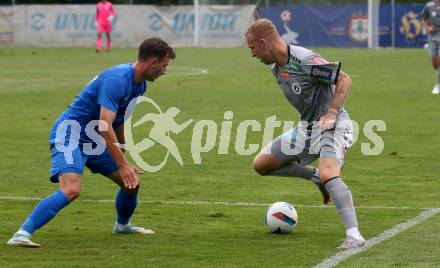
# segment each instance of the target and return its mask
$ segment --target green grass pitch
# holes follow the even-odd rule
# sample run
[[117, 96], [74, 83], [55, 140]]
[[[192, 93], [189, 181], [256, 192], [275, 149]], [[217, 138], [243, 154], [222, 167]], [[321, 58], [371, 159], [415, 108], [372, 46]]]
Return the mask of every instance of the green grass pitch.
[[[85, 171], [80, 199], [62, 210], [57, 217], [33, 236], [34, 240], [43, 245], [41, 249], [10, 248], [5, 243], [38, 201], [5, 197], [42, 198], [58, 188], [48, 180], [50, 155], [47, 140], [52, 123], [87, 83], [101, 71], [115, 64], [133, 62], [136, 55], [136, 49], [115, 49], [108, 53], [96, 54], [90, 49], [52, 49], [0, 48], [0, 263], [0, 267], [252, 267], [310, 267], [338, 253], [336, 247], [344, 236], [343, 225], [332, 205], [321, 209], [321, 195], [312, 184], [299, 179], [262, 177], [254, 173], [252, 166], [253, 155], [243, 156], [236, 153], [234, 147], [237, 125], [244, 120], [256, 120], [262, 123], [269, 116], [276, 115], [278, 120], [299, 120], [296, 111], [288, 104], [267, 67], [250, 57], [248, 49], [177, 49], [177, 59], [169, 65], [168, 75], [149, 85], [146, 96], [150, 97], [164, 109], [174, 106], [182, 110], [176, 120], [181, 123], [189, 119], [215, 121], [220, 129], [225, 111], [233, 111], [234, 116], [229, 154], [218, 154], [218, 139], [213, 151], [201, 154], [201, 165], [194, 164], [190, 148], [193, 124], [181, 133], [172, 136], [179, 148], [184, 162], [182, 167], [171, 157], [160, 172], [141, 175], [140, 203], [132, 220], [135, 224], [152, 228], [158, 233], [153, 236], [115, 236], [110, 233], [115, 220], [113, 200], [117, 187], [104, 177]], [[387, 132], [378, 132], [385, 144], [383, 152], [375, 157], [361, 154], [361, 144], [370, 141], [362, 134], [348, 153], [342, 176], [353, 192], [361, 230], [366, 238], [370, 239], [395, 226], [419, 215], [424, 210], [416, 208], [440, 207], [439, 133], [440, 97], [430, 94], [436, 76], [426, 52], [421, 49], [372, 50], [360, 49], [317, 49], [326, 59], [343, 61], [342, 69], [352, 77], [353, 84], [345, 105], [351, 116], [362, 128], [367, 120], [385, 120]], [[339, 267], [440, 267], [440, 214], [433, 217], [341, 263]], [[265, 204], [283, 200], [298, 205], [299, 225], [290, 235], [276, 235], [268, 233], [264, 225]], [[150, 163], [157, 163], [163, 157], [164, 149], [156, 145], [142, 156]], [[248, 132], [247, 143], [262, 144], [262, 132]], [[146, 114], [148, 107], [143, 106], [136, 110], [135, 116]], [[145, 129], [140, 128], [135, 133], [138, 138], [146, 137]], [[207, 70], [207, 74], [187, 75], [200, 69]], [[212, 203], [197, 204], [198, 200]], [[219, 204], [213, 202], [226, 202], [231, 205]], [[238, 202], [258, 204], [252, 206]]]

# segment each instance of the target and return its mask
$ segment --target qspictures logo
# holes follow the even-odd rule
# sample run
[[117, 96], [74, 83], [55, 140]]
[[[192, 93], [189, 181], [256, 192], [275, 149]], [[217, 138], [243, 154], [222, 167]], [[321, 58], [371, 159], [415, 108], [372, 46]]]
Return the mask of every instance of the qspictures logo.
[[[257, 153], [274, 139], [275, 129], [282, 127], [283, 133], [295, 133], [295, 137], [288, 136], [292, 143], [281, 146], [281, 151], [287, 155], [297, 155], [305, 150], [310, 154], [319, 154], [322, 131], [319, 122], [308, 123], [310, 122], [279, 121], [274, 114], [266, 118], [263, 123], [256, 120], [245, 120], [238, 122], [234, 122], [237, 127], [233, 132], [233, 121], [234, 113], [230, 111], [224, 111], [223, 121], [219, 124], [215, 120], [206, 119], [200, 120], [188, 119], [177, 122], [176, 117], [182, 112], [176, 107], [170, 107], [163, 111], [153, 99], [144, 96], [140, 96], [132, 100], [126, 109], [124, 126], [125, 144], [116, 144], [127, 152], [139, 167], [148, 172], [156, 172], [162, 169], [171, 157], [181, 165], [190, 160], [183, 158], [179, 147], [174, 138], [186, 129], [192, 127], [192, 134], [189, 143], [193, 164], [202, 164], [202, 155], [216, 149], [219, 155], [235, 153], [242, 156], [248, 156]], [[66, 120], [59, 124], [56, 133], [57, 149], [63, 153], [67, 163], [73, 161], [72, 152], [78, 148], [79, 144], [81, 128], [80, 124], [73, 120]], [[362, 132], [369, 142], [361, 143], [361, 152], [365, 155], [378, 155], [384, 150], [384, 143], [382, 139], [375, 131], [381, 132], [386, 131], [386, 123], [381, 120], [370, 120], [363, 125]], [[342, 147], [352, 144], [357, 141], [361, 126], [353, 120], [338, 120], [332, 131], [333, 135], [332, 139], [335, 146]], [[104, 121], [94, 120], [85, 125], [85, 133], [94, 143], [82, 143], [82, 149], [85, 154], [92, 155], [100, 155], [105, 151], [106, 145], [104, 140], [96, 130], [98, 126], [108, 128]], [[164, 147], [164, 153], [157, 164], [149, 163], [142, 157], [142, 153], [157, 145]], [[140, 105], [149, 105], [152, 111], [143, 115], [137, 121], [133, 122], [133, 110]], [[136, 143], [132, 129], [148, 123], [149, 128], [140, 141]], [[246, 139], [250, 136], [261, 135], [261, 143], [248, 143]], [[230, 150], [232, 144], [235, 151]]]

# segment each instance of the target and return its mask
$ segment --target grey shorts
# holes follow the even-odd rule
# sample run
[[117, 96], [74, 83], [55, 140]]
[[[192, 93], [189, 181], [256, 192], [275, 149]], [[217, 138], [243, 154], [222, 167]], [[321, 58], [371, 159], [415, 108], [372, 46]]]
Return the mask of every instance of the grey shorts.
[[313, 124], [302, 122], [296, 127], [282, 134], [266, 146], [261, 153], [269, 153], [275, 155], [284, 165], [295, 161], [303, 165], [307, 165], [319, 158], [325, 158], [329, 157], [338, 160], [339, 164], [343, 166], [345, 152], [353, 143], [353, 125], [346, 111], [342, 110], [337, 117], [336, 126], [332, 129], [320, 133], [318, 121]]
[[435, 34], [437, 35], [430, 35], [428, 38], [428, 50], [429, 54], [433, 59], [433, 57], [437, 57], [440, 53], [440, 34]]

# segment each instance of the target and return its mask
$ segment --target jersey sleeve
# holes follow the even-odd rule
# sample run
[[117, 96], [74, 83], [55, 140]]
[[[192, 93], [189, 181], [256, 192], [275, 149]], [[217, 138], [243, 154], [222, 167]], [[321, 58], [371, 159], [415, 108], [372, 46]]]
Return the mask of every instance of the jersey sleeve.
[[336, 84], [339, 74], [341, 66], [341, 62], [329, 62], [321, 57], [317, 54], [311, 54], [306, 58], [302, 60], [302, 65], [304, 73], [309, 76], [313, 79], [317, 81], [322, 82], [329, 84]]
[[124, 96], [124, 84], [123, 80], [119, 77], [115, 76], [111, 76], [106, 78], [102, 82], [100, 87], [100, 91], [98, 97], [98, 104], [105, 108], [110, 110], [116, 114], [120, 103]]

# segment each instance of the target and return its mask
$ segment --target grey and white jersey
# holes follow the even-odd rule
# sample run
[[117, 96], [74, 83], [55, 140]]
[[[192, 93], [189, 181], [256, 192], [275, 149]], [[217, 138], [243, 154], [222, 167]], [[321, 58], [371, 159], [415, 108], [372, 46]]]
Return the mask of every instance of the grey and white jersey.
[[434, 26], [434, 31], [429, 35], [432, 36], [440, 34], [440, 5], [438, 5], [435, 1], [431, 1], [427, 3], [426, 3], [421, 13], [422, 18], [426, 20], [430, 26]]
[[337, 81], [341, 65], [341, 62], [329, 62], [322, 58], [317, 53], [302, 47], [289, 45], [289, 59], [286, 66], [280, 66], [275, 63], [272, 67], [272, 71], [279, 85], [283, 91], [285, 96], [292, 105], [299, 111], [302, 121], [307, 121], [309, 122], [318, 121], [321, 116], [326, 113], [331, 102], [334, 92], [334, 86]]

